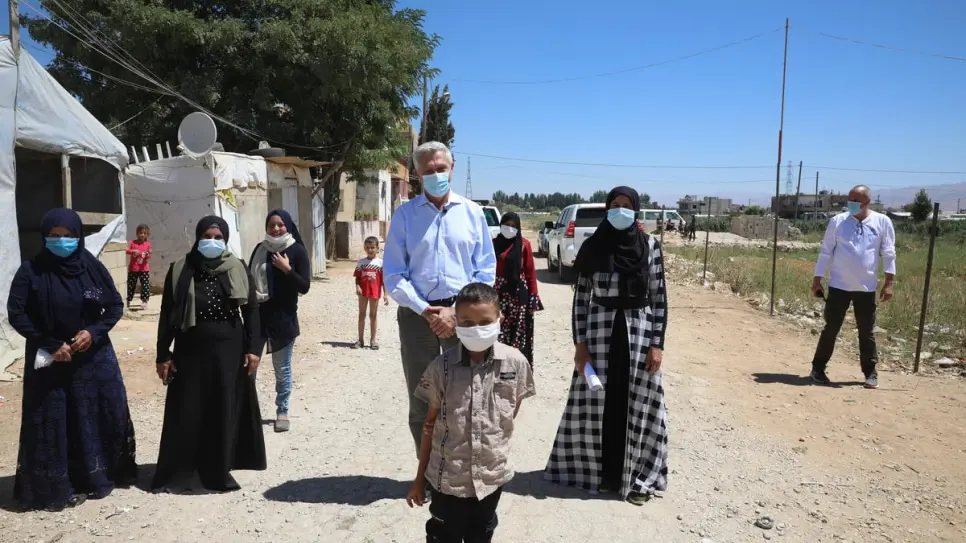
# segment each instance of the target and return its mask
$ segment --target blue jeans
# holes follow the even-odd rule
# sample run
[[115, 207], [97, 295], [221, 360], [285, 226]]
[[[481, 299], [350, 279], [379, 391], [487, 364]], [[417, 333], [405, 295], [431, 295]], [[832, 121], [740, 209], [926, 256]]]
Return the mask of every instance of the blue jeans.
[[275, 372], [276, 388], [276, 409], [277, 416], [288, 416], [289, 402], [293, 386], [292, 375], [292, 362], [294, 346], [294, 342], [272, 353], [272, 360]]

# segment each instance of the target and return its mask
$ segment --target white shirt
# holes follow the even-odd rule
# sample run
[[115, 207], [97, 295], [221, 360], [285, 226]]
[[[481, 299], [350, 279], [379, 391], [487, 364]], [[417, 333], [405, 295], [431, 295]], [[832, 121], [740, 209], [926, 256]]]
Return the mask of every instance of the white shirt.
[[895, 233], [893, 223], [886, 215], [869, 210], [867, 217], [862, 222], [847, 212], [836, 215], [831, 219], [824, 236], [814, 274], [815, 277], [824, 277], [829, 270], [829, 287], [847, 291], [875, 292], [877, 287], [877, 278], [880, 256], [883, 263], [883, 272], [889, 274], [896, 274]]

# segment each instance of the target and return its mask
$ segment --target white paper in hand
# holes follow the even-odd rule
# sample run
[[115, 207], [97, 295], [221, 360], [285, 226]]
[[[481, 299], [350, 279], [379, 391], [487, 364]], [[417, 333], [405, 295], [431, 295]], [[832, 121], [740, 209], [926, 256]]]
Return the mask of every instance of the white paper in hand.
[[35, 369], [41, 369], [52, 365], [54, 361], [53, 357], [50, 353], [43, 349], [38, 349], [35, 359], [34, 365]]
[[592, 365], [589, 361], [585, 363], [583, 374], [589, 387], [592, 391], [597, 391], [602, 390], [603, 386]]

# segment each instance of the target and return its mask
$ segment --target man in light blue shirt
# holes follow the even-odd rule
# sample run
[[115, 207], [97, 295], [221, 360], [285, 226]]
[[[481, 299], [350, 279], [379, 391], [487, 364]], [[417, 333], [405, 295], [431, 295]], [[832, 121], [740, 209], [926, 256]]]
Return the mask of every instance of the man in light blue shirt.
[[429, 364], [444, 351], [460, 344], [455, 336], [456, 319], [453, 307], [456, 296], [465, 285], [476, 281], [491, 285], [495, 282], [496, 259], [484, 212], [479, 205], [454, 193], [450, 184], [454, 160], [449, 149], [440, 142], [426, 142], [414, 150], [413, 161], [422, 184], [423, 193], [399, 207], [393, 214], [385, 245], [384, 264], [384, 281], [389, 294], [400, 306], [397, 313], [403, 367], [409, 395], [409, 424], [418, 455], [423, 425], [428, 405], [414, 396], [415, 389]]

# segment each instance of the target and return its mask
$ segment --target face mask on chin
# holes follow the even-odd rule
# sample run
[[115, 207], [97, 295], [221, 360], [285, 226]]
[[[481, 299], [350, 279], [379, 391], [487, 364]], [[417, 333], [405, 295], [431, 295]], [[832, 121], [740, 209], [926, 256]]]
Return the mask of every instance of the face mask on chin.
[[292, 239], [292, 235], [289, 233], [285, 233], [280, 236], [276, 237], [266, 234], [265, 238], [265, 242], [269, 247], [277, 252], [287, 247], [289, 243]]
[[471, 352], [485, 352], [495, 344], [498, 338], [500, 331], [500, 323], [496, 322], [488, 325], [467, 327], [456, 326], [456, 335], [467, 350]]

